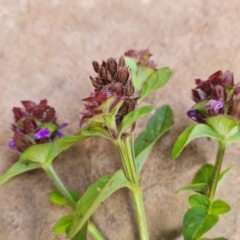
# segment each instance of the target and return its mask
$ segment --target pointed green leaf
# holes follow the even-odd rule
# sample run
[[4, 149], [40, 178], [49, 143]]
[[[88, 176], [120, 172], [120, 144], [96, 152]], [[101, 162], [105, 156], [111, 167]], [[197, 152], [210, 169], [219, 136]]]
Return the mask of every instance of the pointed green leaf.
[[63, 217], [58, 220], [55, 224], [53, 228], [54, 235], [55, 234], [61, 234], [65, 232], [66, 230], [71, 224], [73, 220], [73, 217], [75, 216], [71, 215], [67, 215]]
[[140, 83], [137, 76], [137, 72], [138, 68], [136, 62], [137, 61], [129, 57], [124, 57], [126, 65], [129, 69], [131, 73], [132, 80], [135, 90], [137, 91], [141, 89]]
[[169, 67], [165, 67], [159, 69], [150, 76], [146, 81], [142, 87], [141, 96], [139, 100], [138, 99], [138, 103], [142, 101], [145, 97], [154, 91], [164, 86], [169, 80], [173, 72], [173, 71], [168, 68]]
[[137, 71], [138, 87], [134, 90], [139, 91], [142, 89], [142, 87], [147, 80], [156, 70], [152, 68], [145, 66], [138, 66]]
[[[55, 204], [60, 205], [69, 205], [67, 201], [64, 197], [59, 190], [53, 190], [49, 195], [50, 201]], [[78, 201], [80, 197], [79, 196], [77, 192], [76, 194], [76, 192], [72, 190], [68, 190], [69, 193], [74, 201], [77, 203], [77, 201]]]
[[34, 145], [29, 148], [24, 152], [21, 155], [21, 161], [23, 162], [27, 161], [28, 163], [29, 161], [39, 163], [46, 163], [50, 164], [56, 156], [60, 155], [59, 154], [73, 145], [87, 138], [88, 137], [81, 134], [77, 134], [73, 136], [66, 136], [59, 139], [53, 142], [46, 143], [42, 144]]
[[219, 115], [207, 119], [207, 124], [213, 128], [223, 139], [227, 139], [231, 136], [232, 136], [238, 132], [238, 125], [237, 123], [232, 117], [224, 115]]
[[135, 153], [136, 170], [138, 174], [139, 175], [143, 166], [151, 151], [153, 146], [162, 135], [170, 129], [173, 123], [173, 113], [171, 109], [168, 105], [163, 105], [165, 106], [160, 107], [154, 114], [149, 121], [147, 125], [146, 130], [143, 131], [136, 140], [134, 145]]
[[205, 183], [200, 183], [196, 184], [191, 184], [183, 187], [176, 191], [179, 192], [189, 190], [205, 194], [209, 187], [209, 185]]
[[209, 207], [211, 202], [210, 202], [209, 198], [204, 195], [200, 194], [194, 194], [189, 197], [188, 201], [191, 207], [200, 208], [207, 209], [207, 211]]
[[218, 186], [221, 185], [224, 180], [230, 172], [235, 166], [232, 166], [228, 168], [220, 173], [218, 182]]
[[227, 138], [226, 142], [229, 144], [235, 142], [239, 142], [240, 140], [240, 132], [239, 131], [229, 137]]
[[111, 195], [116, 191], [121, 188], [126, 187], [130, 188], [134, 186], [131, 182], [128, 181], [124, 174], [122, 170], [118, 170], [113, 176], [104, 176], [100, 178], [94, 183], [90, 186], [80, 199], [77, 204], [77, 207], [76, 216], [73, 221], [73, 223], [71, 227], [69, 235], [70, 237], [74, 237], [82, 228], [91, 216], [104, 201]]
[[210, 186], [211, 181], [214, 168], [215, 167], [211, 164], [207, 164], [209, 163], [205, 164], [199, 169], [194, 178], [192, 182], [192, 184], [203, 183], [209, 184]]
[[[87, 240], [87, 235], [88, 227], [89, 223], [87, 221], [82, 228], [74, 237], [70, 238], [72, 240]], [[70, 227], [71, 226], [69, 226], [66, 231], [66, 232], [69, 237]]]
[[123, 118], [120, 131], [119, 134], [120, 137], [124, 131], [136, 121], [140, 118], [147, 115], [152, 112], [154, 108], [153, 105], [148, 105], [150, 106], [144, 106], [129, 113]]
[[184, 217], [183, 224], [183, 230], [184, 240], [198, 240], [202, 235], [208, 231], [217, 223], [219, 219], [217, 215], [209, 214], [207, 209], [199, 208], [190, 208], [186, 213]]
[[224, 214], [230, 211], [231, 209], [230, 205], [224, 201], [219, 199], [214, 201], [211, 204], [210, 209], [210, 213], [213, 214], [217, 215]]
[[95, 124], [90, 124], [84, 128], [81, 132], [83, 135], [88, 137], [93, 136], [98, 136], [106, 138], [111, 140], [111, 137], [108, 130], [105, 130], [107, 129], [103, 127]]
[[19, 161], [18, 161], [9, 168], [0, 178], [0, 185], [4, 184], [6, 182], [13, 177], [14, 177], [18, 175], [34, 169], [40, 168], [40, 164], [36, 163], [22, 163]]
[[186, 128], [181, 134], [178, 138], [173, 147], [171, 156], [173, 160], [177, 158], [187, 144], [194, 139], [201, 137], [209, 137], [217, 139], [221, 139], [221, 138], [216, 131], [209, 126], [205, 124], [198, 124], [196, 125], [192, 125]]

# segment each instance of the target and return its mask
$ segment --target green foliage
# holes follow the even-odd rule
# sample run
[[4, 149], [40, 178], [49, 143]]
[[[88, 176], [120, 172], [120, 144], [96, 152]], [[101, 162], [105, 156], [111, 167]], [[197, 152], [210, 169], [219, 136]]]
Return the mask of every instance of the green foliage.
[[222, 200], [219, 199], [214, 201], [211, 204], [210, 209], [210, 213], [217, 215], [224, 214], [230, 211], [231, 209], [230, 205]]
[[197, 192], [204, 194], [206, 193], [209, 187], [209, 185], [205, 183], [197, 183], [195, 184], [191, 184], [183, 187], [177, 190], [177, 192], [179, 192], [189, 190]]
[[17, 176], [18, 175], [34, 169], [40, 168], [40, 164], [38, 163], [30, 163], [32, 162], [27, 163], [23, 163], [19, 161], [15, 163], [0, 177], [0, 185], [4, 184], [6, 182], [13, 177]]
[[208, 214], [208, 209], [200, 208], [190, 208], [186, 213], [184, 217], [183, 224], [183, 230], [184, 240], [198, 240], [202, 235], [208, 231], [217, 223], [219, 219], [217, 215], [212, 214]]
[[209, 199], [209, 198], [204, 195], [200, 194], [194, 194], [189, 197], [188, 201], [191, 207], [195, 208], [199, 208], [208, 209], [211, 203]]
[[140, 175], [141, 170], [151, 151], [154, 145], [160, 137], [170, 129], [173, 123], [173, 113], [171, 109], [168, 105], [163, 105], [165, 106], [160, 107], [154, 114], [149, 121], [146, 128], [139, 136], [136, 140], [134, 145], [135, 153], [136, 170], [138, 175]]
[[107, 131], [104, 127], [97, 124], [90, 124], [86, 126], [81, 132], [84, 136], [88, 137], [93, 136], [98, 136], [103, 137], [109, 139], [111, 139], [111, 137], [108, 130]]
[[186, 145], [194, 139], [201, 137], [209, 137], [217, 139], [221, 139], [221, 138], [217, 132], [211, 127], [205, 124], [198, 124], [196, 125], [192, 125], [186, 128], [180, 135], [174, 145], [172, 151], [172, 156], [171, 156], [173, 160], [177, 158], [180, 154]]
[[[54, 190], [49, 194], [49, 198], [52, 203], [59, 205], [69, 205], [69, 204], [65, 198], [64, 197], [59, 190]], [[76, 194], [76, 192], [72, 190], [68, 190], [69, 193], [74, 201], [76, 202], [78, 201], [80, 197], [79, 196], [77, 192]]]
[[82, 228], [91, 216], [104, 201], [117, 190], [124, 187], [133, 188], [134, 186], [125, 176], [122, 170], [118, 170], [113, 176], [102, 176], [95, 182], [90, 186], [80, 199], [77, 204], [76, 216], [74, 218], [73, 222], [71, 226], [69, 235], [72, 239]]
[[54, 234], [61, 234], [65, 232], [66, 232], [67, 228], [71, 225], [74, 216], [72, 215], [67, 215], [65, 216], [64, 216], [57, 221], [54, 226], [53, 229]]
[[215, 167], [211, 164], [207, 163], [205, 164], [199, 169], [194, 178], [192, 182], [192, 184], [205, 183], [209, 185], [210, 185], [211, 181], [214, 168]]
[[162, 87], [168, 82], [170, 78], [173, 73], [174, 72], [167, 67], [165, 67], [157, 70], [157, 71], [150, 75], [150, 76], [143, 85], [141, 91], [141, 96], [138, 102], [140, 102], [147, 96], [154, 91]]
[[87, 137], [81, 134], [77, 134], [79, 135], [70, 136], [66, 136], [59, 139], [53, 142], [46, 143], [42, 144], [34, 145], [29, 148], [24, 152], [21, 154], [20, 161], [23, 162], [27, 162], [44, 163], [51, 164], [54, 158], [59, 155], [59, 154], [73, 145], [87, 138]]
[[238, 125], [236, 121], [232, 118], [229, 116], [223, 115], [219, 115], [217, 116], [211, 117], [206, 120], [207, 124], [213, 128], [222, 138], [223, 140], [227, 139], [238, 132]]
[[150, 106], [144, 106], [129, 113], [123, 118], [120, 131], [119, 134], [120, 137], [130, 125], [131, 126], [135, 121], [136, 121], [142, 117], [146, 116], [147, 115], [152, 112], [154, 108], [153, 105], [148, 105]]

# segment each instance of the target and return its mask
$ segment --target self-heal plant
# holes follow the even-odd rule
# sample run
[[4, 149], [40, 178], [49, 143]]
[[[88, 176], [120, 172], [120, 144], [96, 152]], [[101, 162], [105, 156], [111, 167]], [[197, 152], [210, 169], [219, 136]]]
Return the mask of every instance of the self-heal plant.
[[[12, 129], [14, 133], [13, 138], [8, 144], [9, 147], [20, 152], [20, 160], [13, 165], [0, 179], [0, 186], [11, 178], [20, 174], [34, 169], [41, 168], [44, 170], [53, 181], [58, 189], [51, 193], [50, 197], [52, 198], [54, 203], [62, 205], [69, 205], [75, 212], [76, 208], [76, 203], [80, 197], [76, 192], [67, 189], [59, 178], [54, 169], [52, 163], [53, 159], [64, 150], [68, 148], [72, 145], [84, 139], [84, 136], [78, 135], [65, 137], [62, 132], [62, 128], [66, 127], [67, 123], [58, 124], [55, 109], [47, 104], [47, 100], [43, 99], [37, 104], [31, 101], [22, 101], [23, 108], [15, 107], [13, 109], [15, 122], [12, 125]], [[88, 224], [88, 229], [93, 236], [94, 236], [96, 240], [103, 240], [103, 238], [95, 226], [91, 223]], [[81, 234], [87, 234], [80, 232], [74, 240], [80, 239]], [[60, 230], [56, 227], [55, 232]]]
[[[233, 167], [221, 171], [222, 162], [226, 147], [230, 143], [240, 141], [240, 131], [239, 127], [240, 117], [240, 84], [234, 84], [233, 74], [228, 71], [225, 72], [219, 71], [212, 75], [205, 81], [197, 78], [195, 82], [197, 86], [192, 91], [192, 98], [196, 104], [186, 114], [198, 124], [187, 127], [184, 131], [178, 138], [172, 150], [172, 159], [177, 158], [187, 144], [193, 139], [201, 137], [214, 138], [218, 143], [218, 147], [215, 165], [209, 164], [204, 164], [196, 174], [191, 184], [180, 189], [179, 191], [186, 190], [191, 190], [197, 193], [189, 197], [188, 201], [191, 207], [185, 214], [183, 222], [183, 234], [185, 240], [190, 240], [207, 239], [209, 238], [201, 238], [203, 234], [210, 230], [219, 220], [219, 215], [227, 213], [231, 209], [228, 203], [219, 199], [215, 200], [215, 194], [219, 183]], [[214, 239], [224, 240], [224, 237]]]
[[[118, 63], [115, 59], [111, 58], [101, 64], [94, 61], [93, 67], [98, 76], [90, 78], [95, 91], [88, 97], [83, 99], [86, 103], [81, 117], [80, 125], [87, 125], [81, 130], [81, 134], [87, 137], [98, 136], [109, 139], [115, 146], [118, 152], [122, 162], [123, 168], [112, 175], [102, 176], [97, 181], [92, 184], [78, 201], [75, 216], [69, 221], [70, 229], [67, 233], [70, 238], [74, 237], [85, 228], [89, 218], [106, 199], [113, 193], [119, 189], [125, 187], [131, 191], [139, 229], [140, 240], [149, 240], [144, 204], [140, 180], [140, 175], [142, 167], [156, 142], [164, 133], [170, 129], [173, 122], [173, 113], [168, 105], [163, 106], [155, 111], [152, 105], [139, 107], [142, 101], [145, 97], [165, 84], [170, 78], [172, 71], [168, 68], [162, 68], [158, 69], [147, 64], [143, 65], [139, 65], [139, 55], [133, 57], [120, 57]], [[135, 141], [133, 133], [138, 119], [149, 114], [153, 114], [147, 126], [146, 130], [142, 132]], [[61, 225], [61, 218], [58, 223]], [[144, 63], [148, 62], [147, 58]]]

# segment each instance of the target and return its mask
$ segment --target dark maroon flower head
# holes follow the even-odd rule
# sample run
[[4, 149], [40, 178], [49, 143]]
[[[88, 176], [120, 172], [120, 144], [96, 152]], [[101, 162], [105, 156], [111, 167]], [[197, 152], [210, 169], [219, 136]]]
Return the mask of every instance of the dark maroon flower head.
[[104, 60], [101, 65], [95, 61], [93, 63], [93, 67], [98, 76], [94, 78], [90, 76], [91, 81], [94, 88], [95, 88], [95, 92], [90, 95], [91, 96], [82, 100], [86, 101], [85, 110], [82, 114], [83, 116], [81, 120], [80, 125], [81, 125], [89, 119], [97, 115], [102, 113], [102, 110], [99, 110], [99, 106], [105, 102], [108, 99], [112, 97], [114, 100], [109, 110], [111, 111], [114, 106], [121, 100], [125, 100], [123, 104], [116, 115], [116, 125], [120, 126], [121, 122], [125, 115], [134, 110], [136, 105], [137, 98], [133, 98], [134, 92], [134, 87], [130, 75], [128, 68], [126, 67], [124, 58], [120, 57], [118, 64], [114, 58], [110, 58], [105, 62]]
[[222, 71], [218, 71], [213, 74], [206, 80], [196, 79], [195, 82], [197, 86], [192, 91], [192, 98], [196, 103], [191, 110], [186, 113], [192, 119], [198, 122], [204, 122], [209, 117], [210, 117], [222, 114], [228, 115], [236, 119], [236, 120], [240, 120], [240, 84], [234, 85], [233, 73], [227, 71], [223, 73]]
[[31, 101], [22, 101], [23, 108], [18, 107], [14, 107], [13, 110], [15, 122], [12, 126], [12, 129], [14, 133], [13, 140], [9, 141], [8, 145], [10, 148], [18, 150], [20, 152], [24, 152], [26, 149], [35, 144], [44, 143], [55, 140], [63, 135], [60, 129], [66, 126], [66, 124], [59, 125], [56, 121], [56, 116], [55, 109], [47, 104], [47, 100], [43, 99], [45, 100], [41, 100], [39, 104]]
[[149, 51], [150, 50], [146, 49], [144, 50], [137, 51], [135, 50], [130, 50], [126, 52], [125, 52], [124, 56], [131, 57], [129, 58], [134, 58], [136, 61], [137, 65], [142, 66], [146, 66], [151, 68], [156, 69], [156, 65], [154, 61], [153, 60], [149, 60], [152, 55]]

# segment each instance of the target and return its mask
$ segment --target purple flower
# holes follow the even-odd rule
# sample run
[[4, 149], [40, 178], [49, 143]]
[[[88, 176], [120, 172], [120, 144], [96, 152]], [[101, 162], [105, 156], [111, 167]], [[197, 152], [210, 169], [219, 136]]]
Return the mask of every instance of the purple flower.
[[195, 121], [200, 123], [204, 123], [205, 122], [205, 118], [203, 114], [198, 110], [189, 110], [187, 113], [188, 117]]
[[48, 129], [44, 128], [42, 129], [41, 129], [37, 132], [34, 134], [34, 139], [38, 140], [43, 138], [48, 137], [52, 134], [51, 133]]
[[214, 116], [219, 114], [221, 109], [223, 108], [223, 103], [221, 101], [215, 100], [211, 100], [205, 105], [205, 109], [208, 110], [211, 116]]
[[12, 140], [8, 142], [8, 146], [13, 149], [16, 149], [16, 145], [14, 141]]
[[[14, 107], [13, 110], [15, 122], [12, 124], [12, 128], [14, 135], [12, 139], [8, 144], [10, 148], [23, 152], [30, 147], [35, 144], [39, 144], [44, 143], [55, 140], [63, 135], [59, 130], [67, 126], [66, 122], [60, 125], [55, 121], [57, 120], [56, 116], [55, 109], [47, 104], [47, 100], [45, 99], [39, 102], [38, 104], [32, 101], [22, 101], [23, 107]], [[56, 126], [53, 128], [57, 130], [49, 132], [50, 131], [43, 126], [46, 124], [50, 124]]]

